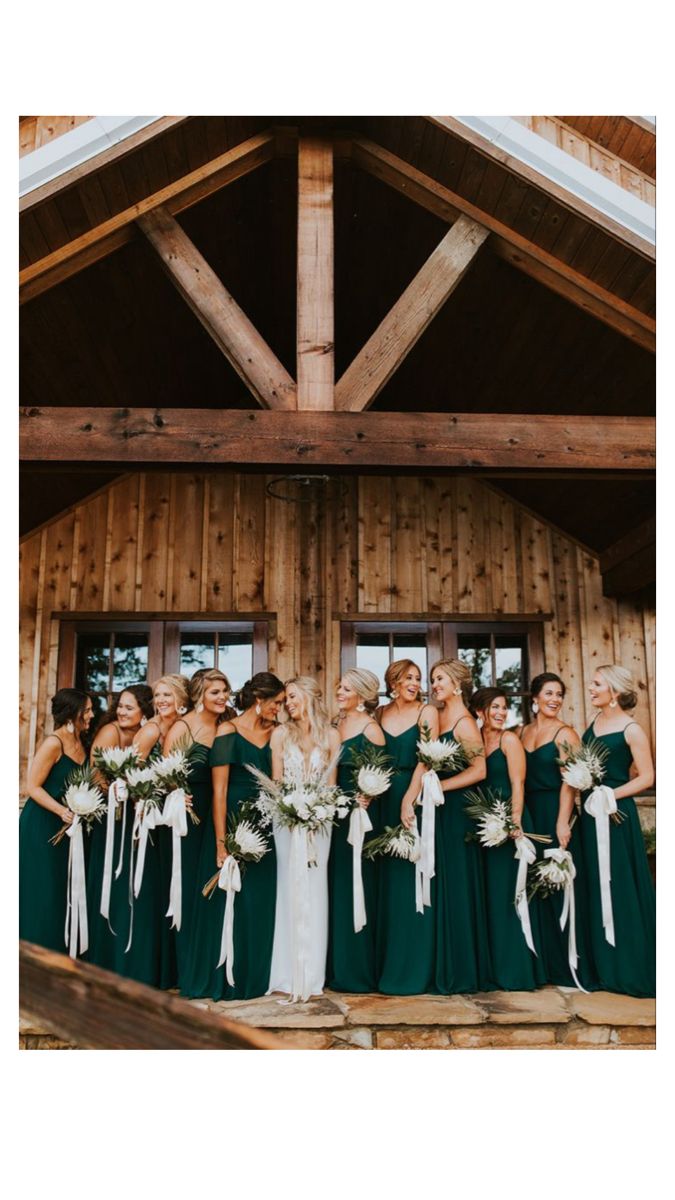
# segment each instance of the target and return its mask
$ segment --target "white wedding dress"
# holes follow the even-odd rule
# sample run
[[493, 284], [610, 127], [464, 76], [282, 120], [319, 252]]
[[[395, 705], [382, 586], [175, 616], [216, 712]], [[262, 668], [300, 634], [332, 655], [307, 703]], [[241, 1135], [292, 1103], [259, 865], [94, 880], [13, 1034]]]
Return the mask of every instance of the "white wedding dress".
[[[324, 991], [328, 937], [328, 885], [327, 870], [332, 830], [317, 832], [311, 840], [316, 865], [306, 866], [306, 840], [302, 831], [274, 826], [274, 835], [277, 863], [276, 913], [270, 979], [268, 993], [283, 992], [295, 999], [307, 999]], [[325, 758], [318, 747], [313, 749], [307, 762], [300, 748], [292, 743], [284, 751], [283, 763], [284, 779], [298, 784], [319, 779], [326, 766]]]

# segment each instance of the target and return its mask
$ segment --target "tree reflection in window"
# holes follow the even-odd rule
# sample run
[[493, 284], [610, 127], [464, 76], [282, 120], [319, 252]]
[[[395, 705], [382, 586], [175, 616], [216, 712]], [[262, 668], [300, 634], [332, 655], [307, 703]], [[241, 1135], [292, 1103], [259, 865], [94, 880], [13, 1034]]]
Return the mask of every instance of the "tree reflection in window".
[[134, 684], [147, 682], [148, 656], [148, 634], [109, 631], [79, 633], [77, 640], [77, 653], [75, 686], [99, 696], [108, 703], [112, 695]]

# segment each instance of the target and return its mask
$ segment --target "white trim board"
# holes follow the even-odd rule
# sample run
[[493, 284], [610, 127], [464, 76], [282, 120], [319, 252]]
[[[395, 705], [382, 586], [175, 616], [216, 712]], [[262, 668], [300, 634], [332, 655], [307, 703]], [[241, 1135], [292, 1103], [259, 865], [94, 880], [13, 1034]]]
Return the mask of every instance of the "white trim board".
[[455, 119], [490, 142], [604, 213], [653, 245], [655, 244], [655, 208], [650, 205], [510, 117], [489, 117], [463, 116]]
[[159, 119], [157, 116], [96, 116], [64, 134], [52, 139], [44, 145], [20, 158], [19, 173], [19, 193], [21, 197], [115, 145]]

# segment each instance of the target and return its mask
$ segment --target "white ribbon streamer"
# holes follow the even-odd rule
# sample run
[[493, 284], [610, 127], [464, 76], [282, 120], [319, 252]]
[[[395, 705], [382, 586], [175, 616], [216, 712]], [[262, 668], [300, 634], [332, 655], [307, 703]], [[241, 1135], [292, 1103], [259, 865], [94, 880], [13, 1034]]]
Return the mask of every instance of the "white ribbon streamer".
[[568, 953], [568, 961], [571, 973], [577, 988], [587, 994], [587, 990], [580, 984], [576, 972], [578, 961], [576, 941], [574, 881], [576, 870], [571, 853], [560, 848], [552, 848], [544, 851], [544, 858], [553, 859], [560, 864], [569, 863], [569, 880], [563, 888], [564, 894], [563, 907], [560, 918], [560, 928], [563, 932], [569, 918]]
[[64, 936], [70, 957], [77, 958], [78, 951], [84, 953], [88, 948], [88, 930], [83, 832], [79, 815], [74, 815], [72, 823], [66, 828], [66, 835], [70, 840], [68, 866], [67, 903]]
[[123, 800], [122, 815], [122, 822], [120, 840], [120, 847], [117, 866], [115, 870], [115, 880], [120, 877], [123, 867], [123, 863], [125, 843], [125, 834], [127, 817], [128, 799], [128, 790], [126, 781], [122, 780], [118, 780], [117, 798]]
[[186, 797], [185, 791], [180, 787], [167, 794], [161, 816], [157, 820], [157, 824], [162, 824], [172, 829], [172, 867], [169, 902], [169, 906], [165, 915], [172, 918], [171, 927], [179, 931], [181, 927], [182, 899], [182, 872], [181, 839], [186, 836], [188, 831]]
[[[127, 786], [124, 780], [119, 779], [111, 782], [108, 793], [106, 827], [106, 835], [104, 859], [104, 868], [100, 904], [100, 913], [109, 923], [109, 913], [113, 867], [115, 816], [118, 803], [124, 804], [124, 812], [126, 816], [126, 802], [128, 795]], [[121, 869], [124, 840], [124, 823], [121, 832], [122, 837], [120, 849], [120, 862], [114, 878], [117, 878]]]
[[533, 940], [526, 886], [528, 866], [534, 864], [537, 858], [535, 845], [524, 834], [515, 839], [515, 858], [519, 863], [518, 867], [515, 892], [515, 905], [527, 946], [536, 955], [536, 951]]
[[372, 823], [365, 808], [357, 803], [350, 816], [349, 827], [347, 841], [353, 848], [353, 863], [352, 867], [353, 885], [353, 924], [355, 933], [360, 932], [367, 923], [362, 871], [362, 853], [365, 834], [373, 829]]
[[152, 803], [139, 802], [136, 810], [132, 840], [136, 835], [138, 842], [138, 850], [134, 876], [134, 884], [133, 889], [135, 898], [138, 898], [142, 884], [146, 851], [149, 833], [162, 823], [162, 816], [156, 804]]
[[310, 941], [310, 881], [309, 872], [310, 864], [316, 861], [313, 837], [304, 825], [298, 824], [291, 828], [289, 866], [291, 893], [292, 969], [292, 992], [288, 1004], [298, 1000], [307, 1000], [310, 996], [308, 978]]
[[[445, 798], [437, 773], [431, 768], [423, 777], [421, 796], [422, 820], [421, 835], [421, 853], [416, 865], [416, 895], [421, 889], [422, 906], [431, 906], [430, 883], [435, 874], [435, 808], [444, 804]], [[422, 911], [418, 903], [416, 911]]]
[[218, 887], [226, 893], [226, 901], [221, 940], [220, 955], [217, 966], [225, 965], [225, 971], [228, 984], [234, 986], [233, 968], [234, 964], [234, 940], [233, 936], [234, 918], [234, 906], [236, 893], [241, 890], [241, 875], [239, 865], [234, 855], [228, 855], [221, 868], [218, 883]]
[[586, 810], [595, 820], [603, 925], [607, 942], [615, 947], [615, 937], [611, 891], [610, 836], [609, 816], [617, 811], [617, 804], [613, 789], [606, 785], [598, 785], [586, 799], [584, 806]]

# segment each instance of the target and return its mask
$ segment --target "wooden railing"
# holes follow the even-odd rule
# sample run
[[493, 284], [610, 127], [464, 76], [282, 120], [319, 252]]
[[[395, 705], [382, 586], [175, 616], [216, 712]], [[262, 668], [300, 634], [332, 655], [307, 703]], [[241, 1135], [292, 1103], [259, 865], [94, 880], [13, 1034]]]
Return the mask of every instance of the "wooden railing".
[[282, 1048], [275, 1037], [195, 1006], [178, 996], [143, 985], [94, 966], [30, 943], [20, 941], [20, 1013], [37, 1020], [50, 1032], [82, 1049], [116, 1049], [257, 1050]]

